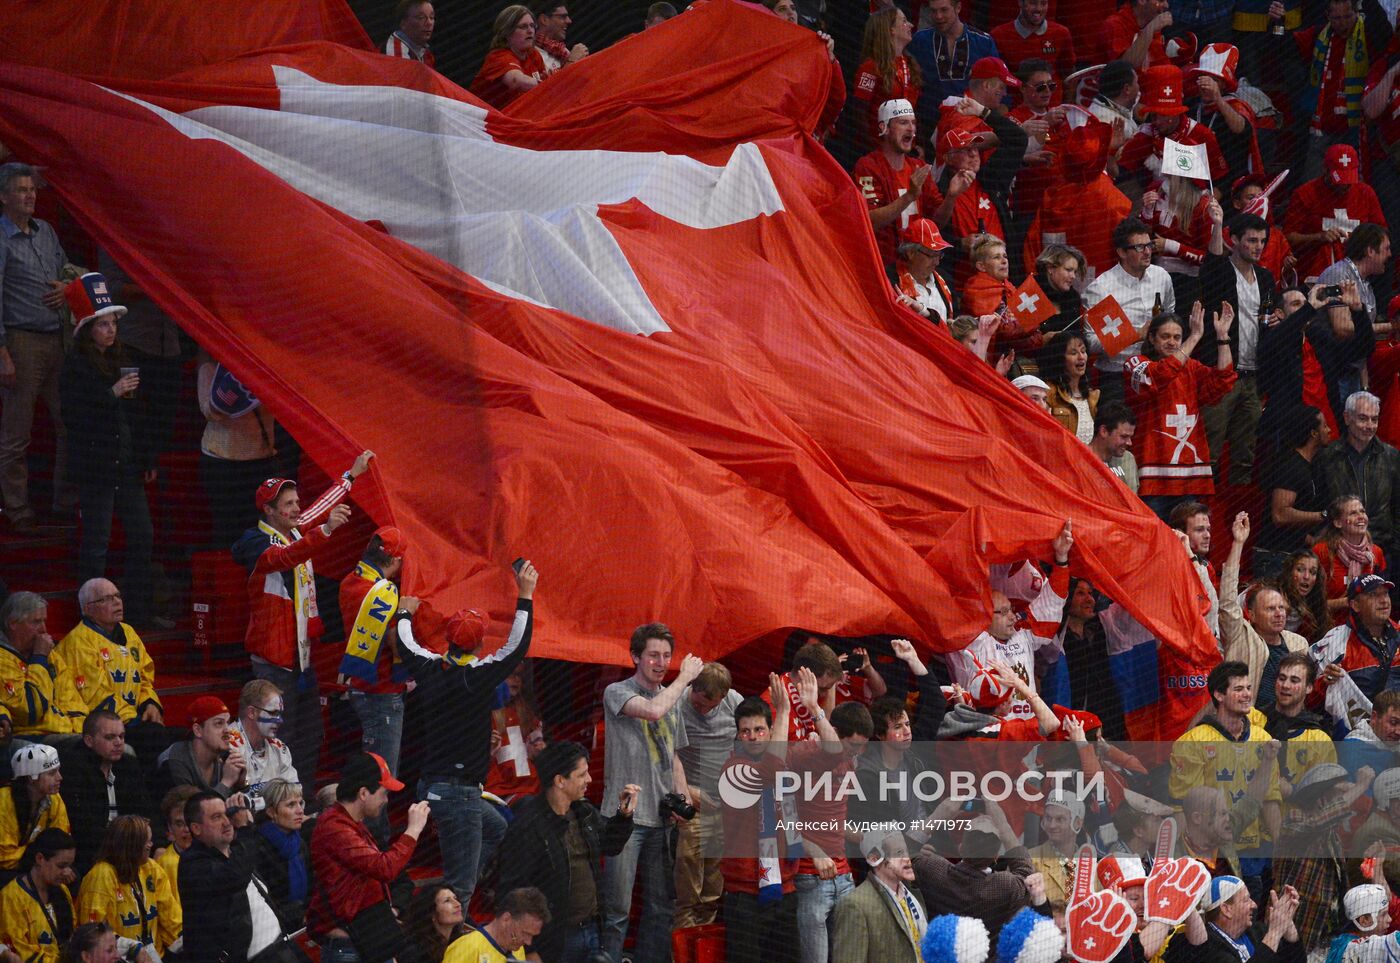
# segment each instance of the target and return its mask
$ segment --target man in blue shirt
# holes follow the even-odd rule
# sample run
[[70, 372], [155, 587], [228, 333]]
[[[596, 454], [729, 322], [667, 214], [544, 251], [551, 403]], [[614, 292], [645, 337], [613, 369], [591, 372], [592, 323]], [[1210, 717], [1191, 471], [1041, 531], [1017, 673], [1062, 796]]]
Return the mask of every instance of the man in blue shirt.
[[12, 162], [0, 166], [0, 404], [0, 500], [12, 527], [20, 531], [32, 530], [38, 522], [29, 501], [26, 456], [31, 434], [36, 401], [42, 396], [58, 437], [55, 471], [55, 509], [63, 512], [62, 495], [70, 490], [65, 481], [66, 440], [59, 409], [59, 373], [65, 353], [59, 307], [64, 303], [60, 273], [68, 260], [51, 226], [33, 217], [37, 195], [38, 176], [30, 165]]
[[966, 92], [972, 65], [984, 57], [999, 57], [995, 42], [989, 35], [968, 27], [959, 19], [957, 0], [933, 0], [928, 8], [933, 25], [914, 34], [906, 52], [918, 63], [924, 79], [924, 89], [919, 101], [919, 129], [931, 134], [935, 130], [939, 107], [947, 97], [960, 97]]

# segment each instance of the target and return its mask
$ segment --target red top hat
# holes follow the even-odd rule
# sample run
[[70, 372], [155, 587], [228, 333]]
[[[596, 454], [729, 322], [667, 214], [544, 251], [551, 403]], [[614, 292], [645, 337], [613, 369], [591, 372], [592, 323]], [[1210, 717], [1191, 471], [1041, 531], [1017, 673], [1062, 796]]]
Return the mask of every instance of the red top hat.
[[1141, 72], [1139, 76], [1141, 91], [1139, 110], [1145, 114], [1157, 114], [1171, 116], [1186, 114], [1187, 110], [1183, 103], [1184, 78], [1181, 68], [1168, 64], [1151, 67]]

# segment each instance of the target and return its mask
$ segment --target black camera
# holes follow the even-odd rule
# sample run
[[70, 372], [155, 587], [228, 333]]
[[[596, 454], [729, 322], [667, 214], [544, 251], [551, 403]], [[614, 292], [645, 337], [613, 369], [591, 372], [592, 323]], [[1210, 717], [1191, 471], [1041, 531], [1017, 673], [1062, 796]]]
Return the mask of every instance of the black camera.
[[1325, 285], [1321, 288], [1320, 297], [1325, 300], [1330, 300], [1339, 299], [1342, 294], [1342, 289], [1340, 284], [1332, 284], [1330, 285]]
[[674, 815], [685, 821], [690, 821], [696, 816], [697, 812], [696, 808], [687, 802], [684, 796], [673, 792], [664, 795], [659, 802], [658, 809], [663, 822], [669, 815]]

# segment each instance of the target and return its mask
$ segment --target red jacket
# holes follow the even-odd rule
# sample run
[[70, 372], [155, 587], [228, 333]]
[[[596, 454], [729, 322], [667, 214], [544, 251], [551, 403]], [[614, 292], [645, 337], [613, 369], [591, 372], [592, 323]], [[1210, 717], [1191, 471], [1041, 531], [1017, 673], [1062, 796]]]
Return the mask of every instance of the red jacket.
[[312, 836], [310, 849], [313, 872], [316, 882], [308, 909], [308, 930], [313, 937], [324, 936], [335, 928], [343, 929], [363, 910], [389, 899], [388, 885], [404, 871], [416, 848], [417, 840], [406, 834], [400, 835], [386, 851], [381, 851], [367, 828], [352, 818], [342, 805], [338, 803], [320, 814]]
[[1209, 451], [1202, 414], [1204, 408], [1219, 401], [1233, 386], [1238, 378], [1234, 369], [1211, 369], [1190, 358], [1184, 366], [1175, 356], [1152, 361], [1139, 353], [1125, 362], [1126, 398], [1138, 417], [1133, 446], [1139, 464], [1140, 495], [1210, 495], [1214, 493]]
[[[234, 560], [249, 570], [247, 589], [250, 615], [245, 644], [247, 651], [274, 665], [295, 671], [298, 667], [298, 644], [296, 610], [293, 600], [293, 569], [309, 560], [328, 537], [318, 524], [299, 539], [283, 546], [274, 546], [269, 537], [261, 528], [250, 528], [233, 547]], [[319, 619], [309, 619], [307, 633], [309, 641], [314, 641], [320, 633]]]

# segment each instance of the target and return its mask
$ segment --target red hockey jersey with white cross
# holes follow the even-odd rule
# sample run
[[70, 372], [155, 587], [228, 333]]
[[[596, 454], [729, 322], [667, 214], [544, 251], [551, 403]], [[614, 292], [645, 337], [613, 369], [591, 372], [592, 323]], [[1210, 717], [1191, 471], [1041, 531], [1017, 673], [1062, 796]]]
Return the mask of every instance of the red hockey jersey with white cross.
[[1132, 448], [1139, 464], [1139, 495], [1209, 495], [1214, 493], [1209, 452], [1202, 409], [1219, 401], [1233, 386], [1238, 378], [1234, 369], [1211, 369], [1194, 360], [1169, 357], [1154, 361], [1138, 353], [1125, 362], [1126, 398], [1138, 417]]

